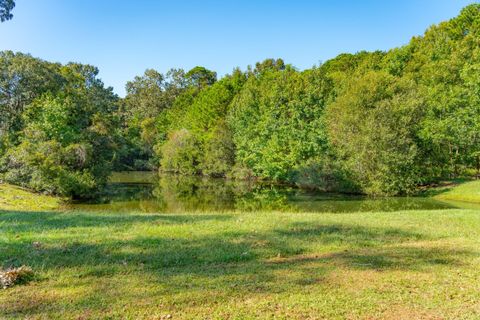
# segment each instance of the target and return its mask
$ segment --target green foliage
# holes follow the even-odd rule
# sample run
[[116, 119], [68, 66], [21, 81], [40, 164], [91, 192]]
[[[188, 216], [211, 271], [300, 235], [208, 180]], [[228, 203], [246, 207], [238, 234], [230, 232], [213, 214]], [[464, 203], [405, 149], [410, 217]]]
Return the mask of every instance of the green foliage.
[[479, 38], [480, 34], [480, 5], [471, 5], [463, 10], [458, 17], [434, 27], [427, 31], [424, 38], [417, 40], [413, 59], [420, 61], [421, 65], [415, 61], [415, 69], [408, 71], [416, 73], [423, 87], [427, 105], [427, 112], [422, 124], [421, 136], [424, 141], [425, 148], [433, 155], [431, 161], [441, 175], [453, 177], [463, 174], [467, 169], [478, 165], [478, 154], [480, 150], [479, 133], [479, 118], [480, 110], [478, 84], [478, 72], [480, 64]]
[[283, 59], [267, 59], [262, 62], [256, 62], [255, 67], [252, 72], [255, 76], [256, 75], [269, 71], [280, 71], [285, 69], [286, 67], [285, 63], [284, 63]]
[[480, 4], [473, 4], [462, 10], [458, 17], [429, 28], [423, 36], [413, 38], [407, 45], [385, 52], [379, 51], [340, 55], [317, 67], [300, 72], [280, 59], [266, 59], [243, 72], [238, 69], [218, 80], [215, 72], [199, 66], [187, 71], [173, 69], [164, 74], [151, 69], [126, 84], [127, 96], [119, 102], [96, 77], [98, 71], [90, 66], [71, 64], [64, 66], [7, 51], [0, 54], [0, 174], [3, 179], [40, 190], [76, 196], [84, 196], [101, 184], [111, 170], [148, 170], [157, 169], [185, 174], [200, 174], [221, 177], [265, 179], [329, 191], [346, 191], [378, 195], [411, 194], [420, 186], [444, 179], [480, 173]]
[[[32, 78], [28, 72], [12, 73], [12, 77], [20, 76], [20, 80], [14, 89], [24, 93], [32, 90], [31, 101], [26, 100], [20, 104], [11, 103], [7, 100], [3, 100], [2, 108], [13, 111], [6, 114], [5, 129], [6, 135], [14, 136], [14, 139], [9, 139], [9, 147], [4, 153], [0, 163], [0, 178], [8, 182], [29, 187], [34, 190], [74, 197], [90, 197], [97, 188], [105, 183], [110, 172], [115, 147], [111, 134], [114, 123], [111, 115], [115, 108], [116, 97], [96, 77], [98, 70], [94, 67], [76, 64], [70, 64], [65, 66], [55, 65], [56, 70], [51, 70], [52, 66], [27, 56], [16, 57], [6, 53], [11, 58], [6, 65], [7, 70], [15, 70], [26, 71], [23, 61], [41, 69], [46, 67], [48, 71], [53, 73], [52, 78], [59, 79], [50, 88], [41, 82], [44, 79], [34, 72]], [[59, 85], [56, 89], [55, 84]]]
[[128, 145], [121, 154], [117, 162], [117, 168], [121, 170], [128, 169], [139, 170], [152, 169], [158, 167], [160, 148], [171, 130], [179, 128], [178, 123], [182, 115], [188, 108], [194, 97], [203, 89], [213, 85], [216, 81], [216, 73], [203, 67], [197, 66], [186, 73], [180, 69], [172, 69], [164, 75], [152, 69], [146, 70], [143, 76], [137, 77], [126, 85], [127, 95], [123, 101], [119, 115], [123, 122], [124, 126], [120, 133], [122, 143]]
[[15, 3], [14, 0], [0, 0], [0, 22], [4, 22], [13, 18], [13, 14], [11, 12], [14, 8], [15, 7]]
[[132, 81], [126, 84], [125, 112], [131, 117], [149, 118], [154, 117], [163, 110], [168, 109], [178, 95], [186, 85], [186, 80], [183, 70], [172, 69], [164, 75], [153, 69], [147, 69], [142, 77], [137, 77]]
[[[0, 57], [0, 143], [10, 145], [17, 142], [17, 132], [21, 130], [23, 123], [22, 115], [26, 107], [36, 98], [47, 92], [56, 92], [61, 89], [65, 85], [66, 79], [60, 75], [60, 65], [46, 62], [21, 53], [14, 53], [10, 51], [2, 51]], [[3, 151], [0, 150], [0, 157]]]
[[204, 155], [202, 159], [201, 169], [204, 174], [211, 176], [216, 176], [220, 177], [228, 175], [235, 163], [235, 146], [233, 142], [231, 132], [224, 122], [220, 122], [211, 132], [208, 139], [205, 142]]
[[421, 165], [421, 155], [417, 144], [416, 133], [416, 126], [422, 115], [422, 101], [416, 91], [413, 83], [407, 80], [401, 81], [386, 73], [371, 71], [360, 77], [349, 81], [345, 91], [328, 108], [328, 120], [329, 134], [333, 146], [346, 171], [350, 174], [350, 179], [359, 186], [361, 191], [371, 194], [388, 194], [407, 193], [414, 190], [415, 186], [422, 182]]
[[118, 116], [121, 120], [122, 126], [118, 131], [118, 144], [123, 146], [120, 151], [116, 164], [116, 170], [146, 170], [155, 168], [158, 164], [158, 159], [154, 155], [154, 147], [160, 138], [162, 132], [157, 130], [157, 123], [162, 114], [173, 106], [178, 96], [182, 94], [186, 89], [187, 85], [187, 79], [183, 70], [172, 69], [164, 75], [153, 69], [147, 69], [142, 77], [137, 76], [133, 81], [126, 83], [127, 95], [120, 105]]
[[205, 68], [200, 66], [196, 66], [188, 72], [186, 74], [186, 79], [188, 83], [192, 86], [200, 87], [201, 88], [212, 85], [216, 82], [217, 78], [217, 76], [216, 72], [211, 71]]
[[191, 132], [186, 129], [182, 129], [177, 131], [174, 131], [169, 135], [168, 140], [161, 148], [162, 157], [161, 164], [162, 170], [167, 171], [190, 175], [197, 174], [200, 154], [199, 156], [199, 146], [198, 142]]
[[458, 17], [430, 28], [423, 37], [414, 38], [409, 45], [388, 52], [383, 58], [374, 63], [365, 64], [368, 68], [355, 67], [353, 72], [342, 77], [335, 74], [336, 95], [327, 112], [329, 119], [329, 137], [342, 165], [363, 192], [377, 194], [411, 193], [419, 184], [426, 184], [442, 178], [453, 178], [464, 174], [474, 167], [480, 172], [479, 149], [479, 128], [480, 114], [477, 70], [479, 61], [480, 5], [471, 5], [464, 9]]
[[[164, 119], [163, 125], [168, 124], [163, 128], [175, 133], [168, 137], [167, 142], [161, 141], [156, 149], [161, 159], [161, 164], [169, 164], [161, 168], [167, 171], [199, 173], [215, 176], [225, 176], [230, 170], [234, 163], [234, 147], [229, 129], [224, 120], [228, 112], [232, 99], [241, 89], [246, 79], [245, 75], [237, 70], [231, 75], [226, 77], [209, 87], [204, 88], [200, 91], [192, 91], [179, 102], [168, 114]], [[177, 141], [179, 132], [183, 132], [182, 137], [188, 132], [188, 136], [195, 141], [195, 161], [177, 161], [178, 153], [173, 151], [172, 148], [181, 148], [185, 146]], [[192, 164], [196, 166], [195, 170], [191, 169]], [[171, 163], [177, 164], [172, 167]], [[180, 167], [185, 164], [185, 168]]]
[[322, 74], [317, 70], [300, 73], [290, 67], [284, 70], [276, 70], [268, 69], [256, 76], [250, 77], [243, 89], [235, 99], [228, 118], [228, 122], [233, 131], [233, 138], [236, 148], [236, 161], [243, 166], [252, 170], [254, 175], [264, 178], [275, 180], [290, 180], [297, 169], [310, 158], [319, 157], [325, 152], [326, 140], [323, 122], [324, 96], [322, 90], [324, 90]]

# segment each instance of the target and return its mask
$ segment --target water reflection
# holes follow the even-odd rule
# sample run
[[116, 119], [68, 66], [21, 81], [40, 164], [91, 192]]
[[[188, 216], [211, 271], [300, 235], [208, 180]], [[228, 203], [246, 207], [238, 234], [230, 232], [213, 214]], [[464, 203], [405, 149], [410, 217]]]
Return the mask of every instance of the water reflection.
[[203, 211], [217, 211], [240, 210], [244, 211], [265, 210], [312, 212], [331, 212], [338, 213], [366, 211], [376, 211], [423, 210], [457, 208], [460, 204], [443, 202], [427, 198], [386, 198], [374, 199], [357, 196], [353, 196], [308, 192], [289, 187], [238, 181], [200, 177], [172, 175], [159, 175], [155, 173], [139, 172], [129, 172], [127, 173], [117, 173], [112, 176], [111, 182], [94, 202], [72, 204], [70, 208], [82, 210], [122, 211], [162, 212]]

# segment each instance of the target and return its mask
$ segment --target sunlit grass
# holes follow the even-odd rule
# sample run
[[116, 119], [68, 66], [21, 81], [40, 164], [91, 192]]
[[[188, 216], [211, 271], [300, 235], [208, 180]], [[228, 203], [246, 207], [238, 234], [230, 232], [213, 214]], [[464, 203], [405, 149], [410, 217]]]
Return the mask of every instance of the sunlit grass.
[[417, 211], [338, 214], [259, 212], [244, 213], [162, 214], [55, 212], [23, 212], [3, 211], [0, 215], [0, 260], [3, 265], [28, 265], [36, 272], [37, 279], [29, 284], [16, 286], [0, 292], [0, 318], [58, 319], [101, 318], [161, 319], [170, 315], [175, 319], [275, 318], [384, 319], [441, 318], [454, 319], [477, 319], [480, 312], [480, 211], [469, 210]]
[[[0, 319], [76, 319], [80, 318], [183, 319], [265, 318], [392, 319], [478, 319], [480, 313], [480, 210], [446, 210], [348, 213], [218, 212], [172, 214], [67, 212], [57, 211], [62, 202], [57, 198], [34, 194], [19, 188], [0, 184], [0, 266], [5, 268], [27, 265], [36, 273], [34, 281], [0, 291]], [[457, 189], [470, 195], [477, 190], [478, 182], [470, 182], [444, 193], [453, 194]]]
[[0, 210], [18, 210], [33, 211], [54, 210], [59, 208], [62, 202], [62, 199], [55, 197], [33, 193], [27, 190], [14, 186], [0, 183]]
[[469, 202], [480, 203], [480, 180], [472, 181], [461, 184], [452, 188], [448, 188], [445, 192], [443, 192], [436, 196], [436, 198], [446, 200], [462, 201]]

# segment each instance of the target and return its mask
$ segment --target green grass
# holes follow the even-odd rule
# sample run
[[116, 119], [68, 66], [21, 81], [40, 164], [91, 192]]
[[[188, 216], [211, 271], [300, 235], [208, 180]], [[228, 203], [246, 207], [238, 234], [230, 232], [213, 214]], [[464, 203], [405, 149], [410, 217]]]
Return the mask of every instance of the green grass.
[[101, 319], [105, 318], [158, 319], [170, 315], [175, 319], [321, 318], [342, 319], [410, 319], [414, 318], [439, 319], [479, 319], [480, 312], [480, 212], [472, 210], [446, 210], [442, 211], [420, 211], [337, 214], [255, 212], [250, 213], [182, 214], [121, 214], [66, 212], [23, 212], [3, 211], [0, 215], [0, 260], [5, 265], [30, 265], [37, 274], [37, 279], [26, 285], [17, 286], [0, 292], [0, 318], [59, 319]]
[[57, 199], [32, 194], [24, 195], [25, 191], [3, 186], [9, 193], [0, 193], [0, 264], [4, 267], [28, 265], [36, 272], [36, 278], [32, 282], [0, 291], [0, 319], [165, 319], [169, 315], [174, 319], [323, 319], [480, 319], [480, 210], [447, 210], [351, 213], [347, 214], [264, 212], [234, 212], [167, 214], [68, 212], [46, 210], [38, 212], [16, 209], [6, 200], [15, 189], [28, 200], [22, 207], [34, 202], [37, 209], [41, 198], [50, 206], [60, 205]]
[[62, 199], [55, 197], [33, 193], [27, 190], [15, 186], [4, 184], [0, 184], [0, 210], [12, 210], [35, 211], [53, 210], [58, 209], [61, 205]]
[[452, 188], [447, 188], [434, 197], [444, 200], [462, 201], [467, 202], [480, 203], [480, 180], [472, 181], [463, 183]]

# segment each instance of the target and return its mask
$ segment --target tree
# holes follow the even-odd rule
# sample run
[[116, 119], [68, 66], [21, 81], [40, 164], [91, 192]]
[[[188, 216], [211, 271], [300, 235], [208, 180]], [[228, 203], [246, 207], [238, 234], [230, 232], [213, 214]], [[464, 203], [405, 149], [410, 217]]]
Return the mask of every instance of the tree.
[[13, 14], [10, 12], [14, 9], [15, 5], [15, 4], [14, 0], [0, 0], [0, 21], [3, 22], [4, 22], [13, 18]]
[[127, 82], [126, 87], [127, 94], [124, 100], [123, 111], [126, 121], [140, 121], [150, 118], [154, 118], [163, 111], [171, 107], [176, 97], [184, 91], [187, 86], [187, 79], [183, 70], [179, 69], [171, 69], [164, 75], [153, 69], [147, 69], [143, 76], [136, 76], [133, 81]]
[[8, 182], [28, 187], [37, 190], [76, 198], [92, 197], [97, 189], [105, 184], [111, 172], [113, 160], [115, 156], [115, 144], [111, 135], [114, 122], [112, 116], [115, 110], [116, 97], [110, 88], [104, 88], [103, 84], [96, 76], [99, 70], [89, 65], [70, 64], [57, 68], [57, 76], [62, 79], [62, 90], [54, 90], [43, 93], [24, 106], [20, 116], [22, 125], [17, 133], [19, 139], [11, 144], [0, 161], [0, 178]]
[[217, 79], [217, 75], [216, 72], [211, 71], [205, 68], [200, 66], [197, 66], [187, 72], [186, 76], [187, 82], [188, 80], [189, 85], [194, 86], [200, 87], [201, 88], [207, 86], [209, 86], [215, 83]]
[[124, 147], [119, 155], [117, 167], [120, 170], [130, 169], [143, 170], [151, 169], [158, 166], [158, 160], [154, 156], [153, 148], [160, 136], [159, 132], [156, 125], [159, 117], [165, 112], [172, 107], [177, 97], [185, 91], [187, 86], [187, 79], [183, 70], [179, 69], [172, 69], [164, 75], [153, 69], [147, 69], [143, 76], [137, 76], [134, 80], [127, 83], [126, 88], [127, 94], [121, 105], [119, 112], [119, 116], [123, 125], [120, 133], [121, 143]]
[[167, 141], [161, 148], [162, 157], [161, 164], [162, 171], [172, 172], [189, 175], [193, 175], [199, 173], [199, 149], [198, 142], [188, 129], [182, 129], [171, 132]]
[[424, 152], [430, 155], [424, 165], [430, 169], [430, 175], [438, 179], [442, 177], [451, 178], [466, 174], [471, 169], [477, 166], [477, 154], [480, 149], [478, 138], [478, 124], [480, 111], [478, 101], [478, 79], [476, 75], [480, 61], [478, 45], [480, 34], [480, 5], [474, 4], [463, 9], [459, 16], [430, 28], [423, 37], [416, 38], [410, 45], [411, 49], [411, 59], [405, 69], [405, 73], [411, 77], [417, 79], [418, 85], [422, 90], [426, 105], [425, 116], [421, 124], [420, 136]]
[[[48, 92], [56, 92], [62, 89], [67, 81], [65, 78], [60, 75], [60, 65], [44, 61], [22, 53], [14, 53], [10, 51], [4, 51], [0, 53], [0, 86], [0, 145], [8, 145], [15, 144], [18, 139], [18, 132], [22, 130], [23, 124], [22, 115], [26, 107], [35, 99]], [[0, 157], [6, 148], [6, 147], [0, 149]]]
[[253, 73], [257, 75], [268, 71], [278, 71], [285, 70], [286, 67], [284, 62], [283, 59], [267, 59], [261, 62], [257, 62], [253, 71]]
[[201, 160], [201, 169], [203, 174], [215, 177], [225, 177], [230, 173], [235, 163], [235, 146], [232, 137], [232, 133], [230, 129], [223, 120], [220, 120], [216, 126], [212, 129], [210, 134], [205, 142], [204, 150], [204, 154]]
[[322, 156], [326, 146], [326, 136], [323, 123], [324, 95], [323, 89], [327, 87], [323, 83], [323, 78], [318, 71], [298, 72], [288, 66], [285, 70], [274, 68], [262, 68], [262, 73], [250, 77], [242, 90], [235, 98], [228, 117], [228, 125], [233, 129], [233, 140], [235, 144], [237, 165], [250, 169], [255, 176], [278, 181], [292, 180], [296, 173], [307, 160]]
[[419, 148], [417, 136], [417, 128], [422, 116], [423, 106], [421, 97], [415, 89], [414, 83], [407, 79], [398, 79], [384, 72], [370, 71], [363, 75], [350, 79], [346, 85], [345, 89], [327, 109], [327, 120], [329, 132], [330, 142], [339, 160], [354, 184], [360, 186], [358, 191], [375, 195], [392, 195], [412, 192], [418, 184], [423, 182], [422, 152]]
[[[239, 70], [235, 70], [232, 74], [227, 76], [210, 86], [204, 87], [188, 100], [186, 104], [180, 104], [175, 108], [171, 109], [171, 124], [167, 132], [177, 133], [186, 131], [196, 147], [196, 161], [186, 161], [182, 162], [174, 161], [169, 157], [177, 157], [177, 153], [171, 151], [176, 148], [183, 148], [184, 144], [180, 144], [170, 140], [179, 140], [179, 134], [170, 134], [165, 144], [169, 148], [157, 147], [159, 156], [162, 160], [162, 169], [172, 171], [172, 166], [167, 164], [174, 162], [178, 164], [173, 171], [184, 171], [200, 173], [216, 176], [225, 176], [230, 170], [233, 165], [233, 144], [228, 126], [224, 122], [230, 107], [231, 101], [241, 89], [246, 79], [246, 75]], [[178, 106], [184, 109], [179, 111]], [[195, 168], [189, 168], [192, 164]], [[183, 133], [182, 137], [187, 136]]]

